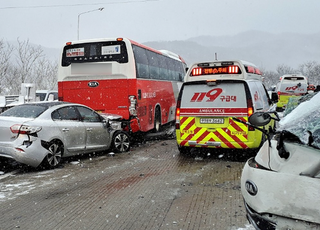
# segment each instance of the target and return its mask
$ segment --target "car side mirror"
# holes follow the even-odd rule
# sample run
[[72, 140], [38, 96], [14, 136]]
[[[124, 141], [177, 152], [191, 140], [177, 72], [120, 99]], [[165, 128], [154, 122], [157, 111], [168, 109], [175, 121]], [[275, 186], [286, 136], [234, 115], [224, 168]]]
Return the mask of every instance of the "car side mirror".
[[271, 100], [273, 103], [277, 103], [278, 101], [278, 96], [277, 92], [272, 92], [271, 95]]
[[271, 118], [270, 114], [263, 112], [257, 112], [255, 113], [250, 116], [248, 120], [250, 124], [254, 125], [255, 126], [264, 126], [268, 124], [271, 120]]

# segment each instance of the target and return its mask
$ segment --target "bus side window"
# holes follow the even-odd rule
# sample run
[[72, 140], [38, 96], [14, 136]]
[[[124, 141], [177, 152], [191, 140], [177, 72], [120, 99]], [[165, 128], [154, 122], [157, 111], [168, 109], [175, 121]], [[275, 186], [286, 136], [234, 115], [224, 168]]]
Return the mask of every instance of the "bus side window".
[[174, 67], [173, 60], [169, 58], [166, 58], [168, 70], [167, 80], [172, 81], [170, 80], [174, 80]]
[[148, 50], [146, 50], [146, 52], [148, 59], [149, 69], [150, 79], [159, 79], [159, 62], [158, 58], [159, 54], [153, 52]]
[[161, 81], [162, 80], [166, 80], [167, 78], [168, 72], [167, 68], [166, 57], [161, 55], [159, 55], [159, 60], [160, 74], [159, 72], [160, 76]]
[[133, 50], [136, 64], [137, 74], [137, 78], [144, 78], [148, 79], [149, 77], [149, 73], [148, 60], [146, 52], [146, 50], [137, 46], [133, 45], [132, 46]]

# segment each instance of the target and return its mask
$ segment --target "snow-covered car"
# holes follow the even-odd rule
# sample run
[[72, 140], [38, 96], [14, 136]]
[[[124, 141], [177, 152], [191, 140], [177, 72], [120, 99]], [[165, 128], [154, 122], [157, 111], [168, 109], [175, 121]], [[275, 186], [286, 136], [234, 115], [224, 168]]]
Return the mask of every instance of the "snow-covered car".
[[13, 107], [0, 114], [0, 156], [14, 159], [18, 162], [35, 167], [42, 165], [49, 167], [56, 167], [61, 162], [61, 158], [76, 155], [97, 151], [107, 150], [113, 148], [113, 151], [120, 152], [128, 151], [130, 147], [130, 142], [128, 134], [126, 132], [112, 128], [110, 121], [88, 107], [78, 104], [56, 101], [58, 102], [43, 102], [29, 103]]
[[[254, 158], [250, 158], [245, 165], [241, 177], [241, 190], [245, 203], [248, 219], [256, 229], [297, 229], [301, 230], [308, 229], [320, 229], [320, 201], [319, 197], [320, 185], [320, 107], [319, 103], [320, 97], [320, 92], [309, 99], [301, 103], [281, 120], [276, 134], [270, 141], [266, 141]], [[252, 115], [249, 119], [250, 123], [256, 126], [262, 126], [268, 123], [271, 118], [267, 113], [258, 113]]]

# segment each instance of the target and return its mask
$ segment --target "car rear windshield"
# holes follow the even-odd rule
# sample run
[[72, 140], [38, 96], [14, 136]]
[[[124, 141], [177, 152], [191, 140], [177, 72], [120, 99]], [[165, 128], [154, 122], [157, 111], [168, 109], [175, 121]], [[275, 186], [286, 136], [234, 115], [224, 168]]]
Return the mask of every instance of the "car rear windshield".
[[285, 77], [284, 80], [290, 80], [294, 81], [301, 80], [299, 81], [303, 80], [307, 80], [303, 77], [299, 77], [293, 76], [291, 77]]
[[39, 116], [41, 114], [48, 108], [47, 106], [33, 105], [24, 105], [22, 106], [18, 106], [11, 108], [0, 114], [0, 116], [14, 117], [29, 118], [35, 118]]

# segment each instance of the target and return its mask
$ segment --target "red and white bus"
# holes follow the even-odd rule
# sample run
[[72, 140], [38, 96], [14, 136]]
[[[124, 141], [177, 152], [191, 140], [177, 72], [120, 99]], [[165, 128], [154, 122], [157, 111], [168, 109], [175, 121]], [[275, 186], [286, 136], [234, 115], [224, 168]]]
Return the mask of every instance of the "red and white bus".
[[86, 105], [99, 112], [104, 113], [116, 114], [122, 116], [125, 123], [129, 123], [128, 130], [133, 133], [140, 132], [147, 132], [152, 130], [159, 131], [163, 125], [171, 123], [174, 126], [176, 101], [186, 70], [186, 64], [180, 56], [169, 51], [160, 50], [156, 50], [125, 38], [109, 38], [105, 39], [96, 39], [68, 42], [63, 48], [58, 73], [58, 92], [59, 100], [78, 103]]

